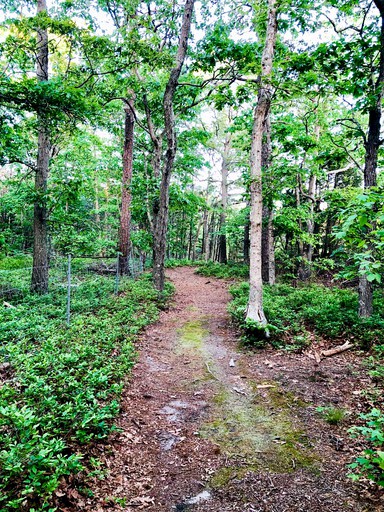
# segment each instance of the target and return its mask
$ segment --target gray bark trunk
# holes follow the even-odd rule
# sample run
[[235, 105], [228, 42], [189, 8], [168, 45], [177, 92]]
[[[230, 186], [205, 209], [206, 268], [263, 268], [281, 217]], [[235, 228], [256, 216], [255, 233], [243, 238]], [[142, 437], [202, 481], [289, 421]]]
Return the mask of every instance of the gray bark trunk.
[[264, 328], [267, 324], [263, 308], [262, 285], [262, 260], [261, 249], [262, 227], [262, 144], [266, 118], [270, 109], [272, 90], [270, 82], [277, 31], [277, 23], [276, 0], [268, 0], [268, 22], [266, 39], [261, 62], [262, 67], [258, 97], [258, 102], [254, 114], [254, 119], [251, 148], [250, 168], [251, 174], [251, 183], [250, 187], [251, 195], [250, 230], [250, 290], [246, 317], [246, 321], [252, 321]]
[[220, 224], [220, 230], [218, 250], [218, 262], [226, 264], [228, 260], [227, 255], [227, 239], [225, 231], [226, 229], [227, 212], [228, 204], [228, 179], [229, 165], [228, 167], [231, 138], [230, 134], [227, 133], [224, 144], [224, 149], [222, 157], [221, 176], [221, 203]]
[[133, 100], [129, 100], [129, 104], [125, 108], [125, 121], [124, 134], [123, 159], [122, 192], [120, 214], [119, 239], [119, 271], [121, 275], [125, 275], [129, 274], [129, 263], [128, 261], [130, 249], [131, 213], [131, 185], [133, 166], [133, 153], [134, 125], [135, 119], [133, 109], [134, 107]]
[[[273, 211], [268, 205], [264, 204], [262, 212], [263, 217], [262, 228], [262, 279], [264, 284], [275, 285], [275, 268], [274, 245], [273, 222]], [[270, 167], [272, 150], [271, 139], [270, 116], [269, 112], [268, 112], [265, 123], [264, 133], [262, 147], [262, 171], [270, 181], [271, 178], [270, 173]]]
[[[49, 271], [48, 252], [48, 214], [46, 198], [50, 156], [50, 138], [46, 120], [42, 114], [38, 112], [38, 141], [37, 162], [35, 176], [35, 189], [36, 197], [34, 205], [34, 218], [33, 231], [34, 235], [33, 254], [33, 266], [31, 284], [31, 291], [38, 293], [46, 293], [48, 290], [48, 277]], [[38, 82], [43, 82], [48, 80], [48, 33], [46, 29], [37, 29], [37, 51], [36, 74]], [[37, 5], [37, 14], [47, 11], [46, 0], [38, 0]]]

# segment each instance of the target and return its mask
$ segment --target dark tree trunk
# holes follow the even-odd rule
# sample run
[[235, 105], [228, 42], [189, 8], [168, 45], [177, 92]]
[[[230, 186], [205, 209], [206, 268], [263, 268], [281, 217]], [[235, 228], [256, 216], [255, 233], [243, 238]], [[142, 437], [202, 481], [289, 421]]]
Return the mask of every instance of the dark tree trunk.
[[130, 249], [131, 213], [131, 185], [133, 165], [133, 151], [134, 125], [135, 119], [133, 109], [134, 107], [133, 100], [129, 100], [129, 104], [125, 108], [125, 122], [124, 135], [123, 158], [122, 190], [120, 216], [119, 237], [119, 271], [121, 275], [125, 275], [129, 274], [129, 261], [128, 263]]
[[[48, 276], [49, 272], [48, 255], [48, 214], [46, 197], [49, 168], [50, 154], [50, 139], [47, 121], [40, 111], [38, 114], [38, 147], [37, 162], [35, 176], [35, 189], [36, 197], [34, 205], [34, 221], [33, 230], [34, 234], [33, 257], [33, 266], [31, 284], [31, 291], [38, 293], [46, 293], [48, 290]], [[38, 82], [44, 82], [48, 80], [48, 33], [46, 29], [37, 29], [37, 53], [36, 74]], [[46, 0], [38, 0], [37, 7], [37, 14], [42, 13], [47, 11]]]
[[[377, 185], [377, 178], [376, 174], [379, 148], [381, 144], [380, 137], [381, 125], [382, 103], [384, 95], [384, 0], [374, 0], [376, 6], [379, 10], [381, 19], [380, 52], [379, 72], [374, 89], [375, 99], [375, 103], [370, 109], [369, 114], [368, 135], [365, 144], [364, 188], [368, 189]], [[367, 279], [366, 274], [359, 277], [359, 317], [368, 317], [372, 315], [373, 309], [373, 289], [372, 285]]]
[[186, 54], [194, 5], [194, 0], [186, 0], [176, 60], [176, 65], [171, 71], [166, 88], [163, 102], [165, 131], [167, 142], [167, 148], [164, 167], [161, 180], [159, 201], [157, 212], [154, 218], [153, 268], [153, 279], [155, 288], [161, 293], [164, 288], [165, 280], [164, 263], [166, 251], [166, 245], [168, 221], [169, 201], [169, 189], [171, 176], [173, 169], [177, 144], [174, 123], [174, 118], [173, 101], [178, 82]]

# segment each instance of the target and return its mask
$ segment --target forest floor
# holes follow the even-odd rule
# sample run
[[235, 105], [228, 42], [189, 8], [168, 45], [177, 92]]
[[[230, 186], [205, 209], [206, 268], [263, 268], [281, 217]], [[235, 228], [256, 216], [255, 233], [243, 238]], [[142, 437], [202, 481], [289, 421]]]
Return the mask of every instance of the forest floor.
[[[354, 484], [346, 476], [346, 463], [351, 462], [360, 446], [347, 435], [349, 411], [355, 414], [364, 406], [363, 390], [371, 384], [359, 357], [351, 351], [317, 362], [306, 353], [296, 354], [270, 349], [254, 351], [239, 348], [238, 332], [231, 324], [226, 309], [229, 298], [227, 282], [195, 275], [193, 267], [171, 269], [166, 273], [176, 287], [174, 302], [142, 336], [138, 347], [140, 354], [123, 396], [122, 411], [117, 423], [119, 430], [104, 444], [95, 445], [87, 456], [88, 467], [92, 462], [89, 456], [100, 458], [101, 464], [94, 463], [94, 472], [85, 479], [72, 478], [56, 493], [61, 511], [123, 511], [260, 512], [300, 512], [384, 511], [383, 501], [367, 484]], [[339, 425], [329, 425], [316, 409], [320, 406], [333, 406], [347, 411], [346, 419]]]

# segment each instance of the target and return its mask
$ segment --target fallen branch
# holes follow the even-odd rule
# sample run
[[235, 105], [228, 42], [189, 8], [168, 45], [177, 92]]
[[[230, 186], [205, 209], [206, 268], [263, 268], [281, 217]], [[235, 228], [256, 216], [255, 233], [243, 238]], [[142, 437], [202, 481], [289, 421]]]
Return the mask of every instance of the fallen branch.
[[353, 348], [354, 345], [347, 341], [347, 342], [342, 345], [335, 347], [331, 349], [322, 351], [321, 354], [324, 357], [329, 357], [343, 352], [352, 348]]

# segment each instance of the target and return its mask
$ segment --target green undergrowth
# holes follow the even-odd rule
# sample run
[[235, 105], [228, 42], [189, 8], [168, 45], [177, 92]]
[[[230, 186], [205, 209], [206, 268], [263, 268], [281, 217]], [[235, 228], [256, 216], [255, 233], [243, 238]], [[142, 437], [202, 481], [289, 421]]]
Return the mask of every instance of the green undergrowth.
[[168, 259], [165, 263], [166, 268], [173, 268], [185, 266], [190, 266], [197, 267], [196, 273], [208, 277], [215, 277], [225, 279], [237, 279], [241, 278], [243, 279], [249, 277], [249, 266], [241, 263], [234, 263], [222, 264], [217, 262], [196, 260], [194, 261], [186, 259]]
[[199, 261], [193, 261], [185, 258], [181, 259], [170, 258], [165, 261], [165, 267], [168, 268], [173, 268], [185, 266], [195, 266], [199, 265]]
[[32, 265], [32, 257], [27, 255], [21, 255], [17, 256], [8, 257], [6, 256], [0, 257], [0, 270], [7, 270], [20, 269], [24, 267], [28, 267]]
[[214, 262], [208, 262], [206, 263], [201, 263], [197, 269], [197, 273], [205, 276], [210, 277], [210, 276], [219, 278], [228, 279], [246, 278], [249, 277], [249, 268], [247, 265], [239, 263], [234, 263], [222, 264]]
[[[286, 284], [264, 287], [264, 310], [269, 323], [270, 341], [275, 346], [295, 349], [304, 346], [309, 343], [312, 334], [331, 339], [339, 339], [344, 342], [348, 340], [358, 342], [364, 349], [381, 342], [384, 325], [384, 298], [382, 293], [376, 293], [374, 301], [374, 309], [375, 313], [370, 319], [362, 319], [358, 317], [358, 297], [356, 292], [349, 289], [329, 288], [322, 285], [314, 284], [304, 285], [296, 288]], [[234, 300], [229, 304], [229, 311], [237, 323], [246, 328], [244, 320], [249, 291], [249, 283], [243, 282], [229, 288]]]
[[[76, 289], [71, 326], [67, 327], [62, 319], [65, 308], [65, 293], [51, 293], [43, 296], [29, 295], [14, 308], [0, 307], [0, 378], [2, 385], [0, 392], [0, 511], [22, 510], [37, 511], [54, 510], [50, 504], [50, 496], [58, 486], [62, 475], [78, 472], [81, 468], [82, 445], [105, 438], [113, 428], [112, 420], [119, 413], [119, 404], [124, 378], [130, 370], [135, 360], [134, 340], [139, 331], [158, 316], [159, 304], [149, 276], [143, 276], [137, 281], [122, 279], [119, 296], [113, 295], [114, 280], [109, 277], [98, 276]], [[172, 292], [168, 285], [167, 294]]]

